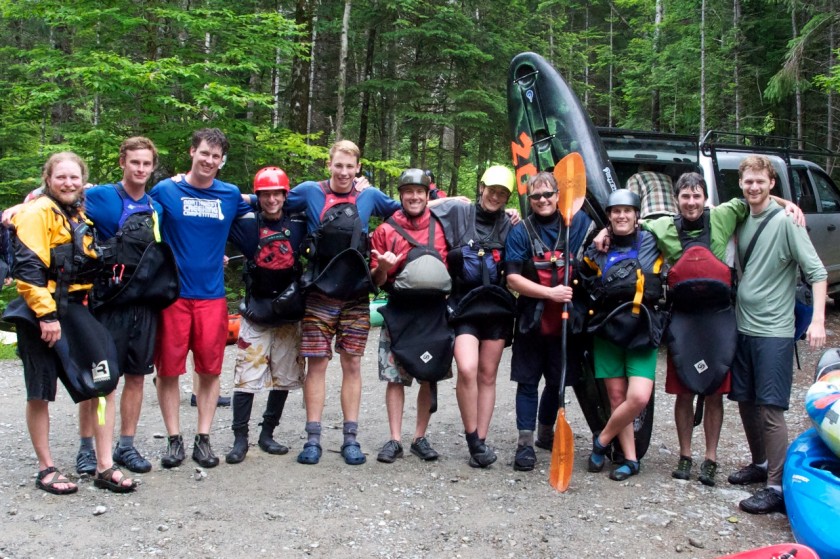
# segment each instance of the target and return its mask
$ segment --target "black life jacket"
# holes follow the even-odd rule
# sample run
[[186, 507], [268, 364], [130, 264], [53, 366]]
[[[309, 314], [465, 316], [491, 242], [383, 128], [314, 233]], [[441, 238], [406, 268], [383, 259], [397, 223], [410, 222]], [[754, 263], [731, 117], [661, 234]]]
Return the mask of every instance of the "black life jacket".
[[[73, 284], [83, 284], [92, 283], [100, 273], [102, 269], [101, 254], [95, 243], [92, 225], [89, 221], [80, 219], [78, 214], [71, 216], [67, 208], [48, 195], [54, 203], [53, 212], [63, 216], [67, 229], [70, 234], [71, 240], [63, 244], [50, 249], [50, 266], [47, 272], [48, 278], [54, 281], [56, 285], [53, 297], [56, 302], [58, 316], [62, 317], [66, 312], [70, 300], [69, 287]], [[91, 251], [97, 255], [92, 257], [87, 251]]]
[[302, 285], [307, 289], [314, 289], [330, 297], [347, 300], [359, 298], [376, 289], [371, 279], [367, 261], [369, 250], [368, 237], [365, 233], [356, 205], [357, 192], [353, 190], [345, 195], [336, 194], [329, 188], [328, 181], [321, 181], [319, 184], [325, 195], [325, 203], [320, 216], [319, 228], [307, 237], [302, 253], [308, 262], [302, 280]]
[[169, 245], [161, 241], [158, 216], [147, 193], [140, 202], [134, 200], [126, 193], [122, 184], [118, 183], [114, 187], [122, 202], [122, 210], [115, 235], [104, 241], [98, 241], [102, 256], [103, 273], [95, 280], [93, 294], [93, 307], [97, 308], [107, 304], [122, 304], [141, 303], [156, 309], [164, 308], [173, 302], [180, 295], [180, 286], [175, 258]]
[[[732, 304], [732, 270], [710, 251], [710, 211], [706, 209], [703, 215], [702, 233], [694, 238], [688, 235], [681, 216], [673, 218], [683, 249], [682, 257], [669, 269], [667, 281], [669, 287], [668, 296], [670, 316], [666, 337], [670, 357], [680, 380], [685, 387], [695, 394], [713, 394], [725, 379], [733, 361], [736, 349], [737, 329], [734, 308]], [[703, 343], [697, 343], [697, 332], [703, 332]]]
[[257, 220], [259, 239], [254, 258], [247, 263], [243, 270], [247, 295], [240, 304], [240, 313], [251, 322], [265, 326], [276, 326], [286, 323], [298, 322], [303, 316], [305, 299], [298, 281], [299, 271], [294, 249], [291, 243], [291, 218], [284, 215], [281, 222], [275, 227], [268, 226], [263, 220], [262, 216], [258, 215]]
[[504, 244], [499, 234], [500, 225], [504, 223], [504, 217], [497, 218], [490, 234], [484, 238], [479, 237], [476, 226], [476, 206], [471, 206], [467, 216], [468, 226], [457, 246], [450, 249], [447, 255], [448, 268], [453, 280], [453, 292], [447, 302], [450, 323], [479, 320], [499, 321], [504, 320], [510, 322], [509, 329], [515, 314], [516, 299], [504, 285], [502, 270]]
[[657, 304], [662, 295], [662, 280], [660, 274], [663, 260], [660, 254], [651, 272], [644, 271], [639, 260], [639, 251], [641, 243], [641, 233], [637, 233], [633, 245], [628, 251], [609, 250], [603, 270], [591, 261], [587, 261], [598, 273], [589, 283], [592, 302], [591, 317], [586, 330], [626, 349], [654, 348], [659, 346], [666, 324], [667, 316]]

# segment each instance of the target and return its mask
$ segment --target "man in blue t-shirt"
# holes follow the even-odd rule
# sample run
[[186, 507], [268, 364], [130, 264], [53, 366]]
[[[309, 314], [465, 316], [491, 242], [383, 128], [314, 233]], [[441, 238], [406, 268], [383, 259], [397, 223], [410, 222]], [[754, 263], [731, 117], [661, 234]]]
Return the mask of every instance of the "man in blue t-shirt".
[[[97, 282], [94, 292], [99, 300], [94, 304], [96, 316], [112, 334], [117, 345], [120, 370], [124, 383], [120, 403], [120, 438], [112, 456], [115, 463], [137, 473], [144, 473], [151, 470], [151, 463], [138, 452], [133, 443], [142, 405], [145, 376], [153, 372], [153, 358], [159, 308], [141, 301], [127, 302], [118, 295], [110, 298], [106, 292], [129, 283], [139, 260], [126, 254], [127, 261], [118, 260], [108, 284]], [[120, 145], [119, 165], [123, 170], [123, 179], [115, 184], [92, 186], [85, 193], [85, 211], [95, 225], [98, 242], [115, 245], [115, 237], [120, 230], [142, 245], [158, 241], [156, 231], [162, 217], [162, 208], [147, 196], [145, 187], [157, 163], [158, 153], [153, 142], [146, 137], [131, 137]], [[80, 413], [80, 431], [84, 447], [86, 436], [92, 436], [93, 425], [86, 425], [93, 417], [92, 413]], [[80, 405], [96, 405], [93, 400]]]
[[179, 417], [180, 394], [178, 377], [186, 372], [186, 358], [189, 351], [193, 352], [195, 370], [198, 375], [197, 397], [198, 426], [192, 458], [203, 467], [215, 467], [219, 462], [210, 445], [209, 434], [219, 395], [219, 376], [221, 372], [227, 335], [228, 314], [224, 288], [223, 263], [225, 245], [234, 219], [254, 217], [251, 208], [243, 201], [238, 187], [215, 179], [230, 144], [221, 130], [204, 128], [194, 132], [190, 152], [192, 163], [190, 171], [179, 180], [167, 179], [157, 184], [149, 194], [161, 205], [166, 216], [161, 232], [163, 239], [172, 247], [178, 267], [180, 282], [180, 298], [161, 313], [155, 353], [158, 398], [169, 438], [166, 452], [161, 460], [162, 466], [168, 468], [179, 466], [185, 457]]

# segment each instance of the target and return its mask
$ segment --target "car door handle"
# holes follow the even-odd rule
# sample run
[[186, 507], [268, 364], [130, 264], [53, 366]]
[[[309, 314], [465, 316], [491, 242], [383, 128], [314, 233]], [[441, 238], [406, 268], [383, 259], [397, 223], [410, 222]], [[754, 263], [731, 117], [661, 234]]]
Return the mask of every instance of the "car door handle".
[[827, 227], [828, 231], [834, 231], [837, 229], [835, 225], [833, 224], [829, 224]]

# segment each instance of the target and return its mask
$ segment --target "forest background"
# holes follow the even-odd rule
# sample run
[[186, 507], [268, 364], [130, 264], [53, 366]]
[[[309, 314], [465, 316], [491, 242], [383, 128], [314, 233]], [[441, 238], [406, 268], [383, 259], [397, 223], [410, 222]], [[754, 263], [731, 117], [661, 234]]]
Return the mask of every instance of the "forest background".
[[[217, 126], [228, 134], [232, 147], [222, 177], [248, 191], [255, 171], [266, 164], [284, 167], [293, 182], [324, 177], [327, 146], [339, 137], [356, 141], [376, 185], [392, 195], [395, 176], [408, 165], [432, 169], [442, 190], [473, 197], [477, 181], [487, 164], [511, 162], [505, 97], [509, 61], [519, 52], [530, 50], [544, 55], [572, 85], [596, 125], [683, 133], [698, 136], [711, 129], [784, 135], [838, 150], [839, 24], [837, 0], [500, 0], [354, 0], [336, 1], [298, 0], [95, 0], [0, 0], [0, 206], [11, 204], [40, 183], [40, 169], [49, 153], [70, 148], [87, 159], [93, 183], [118, 180], [117, 149], [124, 137], [140, 134], [153, 138], [162, 154], [154, 181], [188, 168], [189, 134], [199, 126]], [[837, 176], [833, 160], [819, 161]]]

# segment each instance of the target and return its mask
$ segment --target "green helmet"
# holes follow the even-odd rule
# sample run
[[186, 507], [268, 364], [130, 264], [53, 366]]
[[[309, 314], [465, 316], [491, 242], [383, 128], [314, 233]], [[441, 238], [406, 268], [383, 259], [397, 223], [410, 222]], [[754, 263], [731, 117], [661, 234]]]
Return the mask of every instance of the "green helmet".
[[615, 206], [632, 206], [637, 212], [640, 211], [641, 205], [640, 199], [637, 194], [626, 189], [620, 189], [613, 192], [609, 195], [605, 209], [608, 211]]
[[505, 188], [512, 193], [514, 189], [515, 179], [513, 171], [508, 167], [501, 165], [494, 165], [486, 169], [480, 181], [484, 186], [500, 186]]
[[398, 189], [399, 189], [405, 186], [421, 186], [428, 190], [430, 188], [431, 180], [429, 176], [421, 169], [413, 168], [404, 170], [398, 180]]

